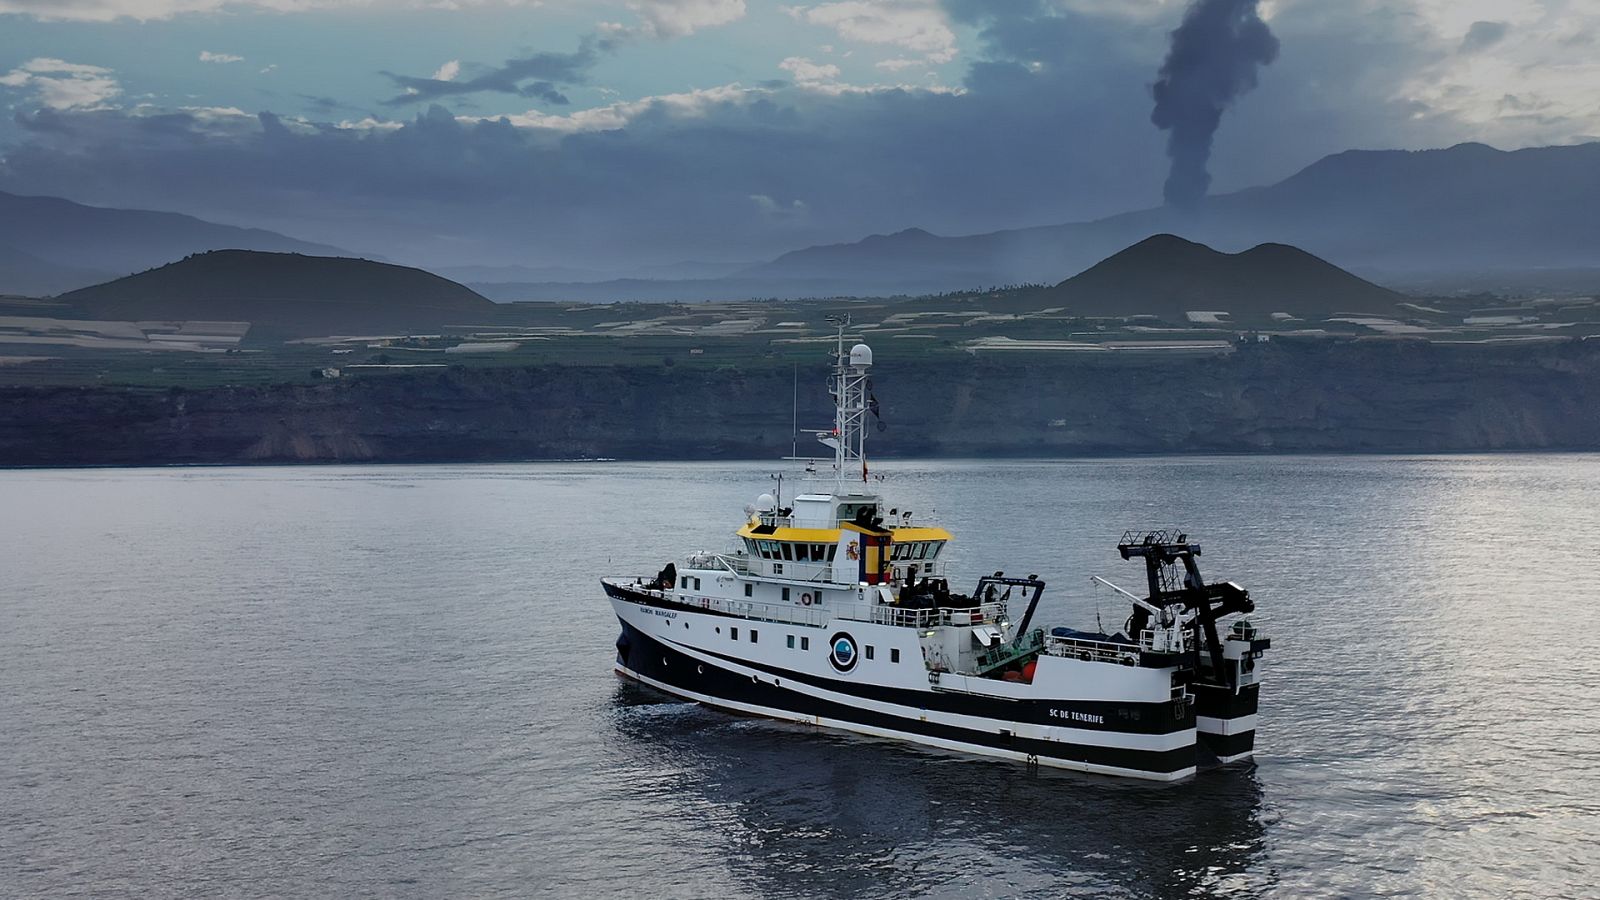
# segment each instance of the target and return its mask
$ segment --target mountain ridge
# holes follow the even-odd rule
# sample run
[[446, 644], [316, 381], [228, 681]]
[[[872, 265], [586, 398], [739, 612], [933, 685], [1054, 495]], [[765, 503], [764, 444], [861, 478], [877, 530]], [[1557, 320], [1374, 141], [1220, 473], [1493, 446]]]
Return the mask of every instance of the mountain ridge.
[[[264, 229], [219, 224], [177, 212], [92, 206], [57, 197], [0, 192], [0, 244], [43, 263], [43, 267], [0, 259], [0, 292], [15, 291], [12, 286], [51, 277], [59, 292], [88, 286], [103, 278], [138, 272], [208, 250], [233, 249], [299, 253], [322, 256], [352, 256], [348, 250], [301, 240]], [[94, 280], [78, 283], [54, 270], [86, 270]]]
[[[1279, 182], [1210, 197], [1192, 213], [1159, 206], [1087, 221], [945, 236], [914, 228], [793, 250], [727, 277], [722, 284], [751, 296], [820, 296], [942, 293], [1021, 283], [1053, 284], [1146, 237], [1169, 232], [1222, 250], [1239, 251], [1264, 243], [1285, 243], [1360, 275], [1411, 280], [1467, 270], [1485, 273], [1600, 268], [1600, 182], [1600, 142], [1503, 150], [1476, 142], [1423, 150], [1349, 150], [1325, 156]], [[591, 283], [580, 289], [550, 283], [479, 287], [501, 298], [650, 299], [663, 295], [682, 296], [684, 285], [632, 281]]]

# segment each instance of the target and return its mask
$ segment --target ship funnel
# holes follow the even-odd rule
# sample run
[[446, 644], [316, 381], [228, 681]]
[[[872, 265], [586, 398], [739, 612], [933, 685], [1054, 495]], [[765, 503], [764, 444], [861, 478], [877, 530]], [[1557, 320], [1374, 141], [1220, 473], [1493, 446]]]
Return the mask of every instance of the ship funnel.
[[871, 366], [873, 361], [873, 356], [871, 348], [864, 343], [858, 343], [851, 348], [849, 359], [852, 366], [865, 368]]

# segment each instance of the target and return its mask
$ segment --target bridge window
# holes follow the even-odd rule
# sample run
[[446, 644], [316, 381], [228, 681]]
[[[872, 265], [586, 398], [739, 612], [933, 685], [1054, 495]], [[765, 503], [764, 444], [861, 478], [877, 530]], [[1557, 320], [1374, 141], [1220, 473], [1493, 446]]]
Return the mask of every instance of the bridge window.
[[753, 584], [748, 582], [744, 584], [744, 596], [749, 597], [753, 597]]
[[681, 576], [681, 583], [680, 587], [683, 589], [688, 589], [690, 580], [688, 576]]
[[699, 577], [695, 577], [693, 580], [693, 589], [697, 591], [701, 590], [701, 581]]
[[782, 558], [787, 561], [793, 561], [793, 556], [792, 545], [787, 542], [780, 543], [780, 545]]

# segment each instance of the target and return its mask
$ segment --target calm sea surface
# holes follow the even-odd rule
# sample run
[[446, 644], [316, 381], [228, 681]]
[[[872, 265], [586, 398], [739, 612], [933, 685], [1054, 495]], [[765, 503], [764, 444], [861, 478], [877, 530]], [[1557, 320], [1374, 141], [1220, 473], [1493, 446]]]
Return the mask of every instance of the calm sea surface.
[[725, 715], [629, 689], [610, 672], [616, 626], [596, 581], [604, 573], [651, 573], [686, 550], [721, 548], [750, 500], [770, 486], [771, 464], [616, 464], [0, 472], [0, 896], [276, 897], [673, 896], [1600, 896], [1600, 456], [1502, 456], [1430, 458], [1253, 458], [1026, 463], [883, 463], [891, 503], [938, 515], [957, 533], [960, 582], [998, 568], [1048, 579], [1044, 622], [1115, 626], [1126, 614], [1088, 575], [1138, 584], [1139, 569], [1117, 559], [1113, 543], [1125, 527], [1179, 523], [1204, 543], [1203, 572], [1248, 586], [1272, 640], [1256, 764], [1165, 786], [1046, 771]]

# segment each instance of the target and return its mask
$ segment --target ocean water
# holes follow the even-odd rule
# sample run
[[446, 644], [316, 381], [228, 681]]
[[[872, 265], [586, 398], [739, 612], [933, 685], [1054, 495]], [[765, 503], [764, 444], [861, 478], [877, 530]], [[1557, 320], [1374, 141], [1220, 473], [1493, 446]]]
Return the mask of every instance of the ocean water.
[[1529, 455], [1421, 458], [1290, 457], [1029, 462], [882, 462], [891, 503], [937, 516], [958, 535], [952, 560], [962, 582], [998, 568], [1049, 580], [1041, 622], [1115, 627], [1126, 612], [1089, 574], [1137, 584], [1140, 571], [1113, 547], [1124, 528], [1178, 523], [1203, 543], [1202, 571], [1249, 587], [1270, 637], [1256, 762], [1164, 786], [1022, 767], [718, 713], [629, 687], [611, 673], [615, 624], [596, 581], [604, 573], [650, 573], [688, 550], [720, 548], [777, 464], [577, 464], [0, 472], [0, 897], [282, 897], [1369, 896], [1595, 897], [1600, 894], [1600, 456]]

